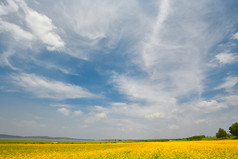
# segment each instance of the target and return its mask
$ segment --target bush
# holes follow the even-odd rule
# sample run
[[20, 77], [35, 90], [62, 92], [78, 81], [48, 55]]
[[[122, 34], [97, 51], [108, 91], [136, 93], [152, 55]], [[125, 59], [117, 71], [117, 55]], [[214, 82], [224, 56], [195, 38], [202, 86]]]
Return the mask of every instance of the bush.
[[189, 140], [187, 141], [197, 140], [201, 140], [206, 137], [204, 136], [206, 135], [203, 135], [199, 136], [193, 136], [185, 139]]

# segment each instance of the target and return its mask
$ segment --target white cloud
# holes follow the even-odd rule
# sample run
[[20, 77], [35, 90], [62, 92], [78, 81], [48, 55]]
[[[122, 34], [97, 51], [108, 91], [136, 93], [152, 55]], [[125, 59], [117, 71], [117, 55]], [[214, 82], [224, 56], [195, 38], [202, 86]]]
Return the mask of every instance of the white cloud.
[[108, 115], [104, 112], [100, 113], [98, 113], [97, 112], [96, 117], [100, 119], [108, 117], [106, 116]]
[[179, 126], [178, 125], [172, 124], [173, 125], [169, 125], [168, 128], [172, 130], [180, 129], [179, 128]]
[[238, 82], [238, 77], [232, 77], [230, 76], [226, 78], [224, 83], [214, 89], [226, 89], [228, 91], [232, 89]]
[[18, 7], [19, 8], [17, 4], [12, 0], [6, 0], [7, 4], [8, 5], [4, 5], [4, 3], [0, 3], [0, 16], [3, 15], [5, 15], [9, 13], [10, 12], [14, 12], [18, 11]]
[[154, 27], [152, 35], [153, 33], [156, 37], [157, 36], [161, 28], [169, 13], [170, 5], [170, 0], [161, 0], [160, 4], [159, 5], [159, 12], [156, 18], [155, 24]]
[[162, 0], [160, 4], [159, 5], [159, 9], [156, 19], [155, 17], [155, 22], [156, 23], [152, 24], [152, 32], [148, 35], [147, 36], [145, 40], [143, 40], [142, 45], [140, 44], [142, 48], [138, 48], [143, 51], [141, 53], [141, 54], [145, 69], [147, 69], [152, 66], [156, 62], [154, 56], [156, 56], [157, 52], [155, 47], [160, 43], [160, 39], [157, 37], [160, 35], [158, 35], [162, 28], [163, 24], [167, 17], [169, 13], [169, 0]]
[[218, 61], [222, 64], [228, 64], [232, 63], [237, 62], [238, 58], [238, 56], [234, 53], [229, 53], [223, 52], [225, 53], [220, 53], [215, 56]]
[[27, 91], [32, 93], [36, 96], [42, 98], [49, 98], [59, 100], [69, 99], [78, 98], [86, 98], [97, 97], [85, 89], [79, 86], [74, 85], [57, 81], [34, 75], [35, 74], [28, 74], [22, 73], [20, 74], [16, 74], [12, 76], [12, 80], [13, 79], [15, 84], [19, 86], [24, 88]]
[[29, 40], [29, 41], [33, 40], [34, 37], [33, 36], [30, 32], [24, 30], [19, 26], [13, 23], [8, 23], [10, 22], [2, 21], [0, 18], [0, 32], [6, 31], [7, 32], [11, 33], [13, 38], [18, 41], [21, 40]]
[[[147, 21], [147, 17], [140, 11], [141, 9], [138, 5], [138, 1], [134, 0], [127, 1], [127, 0], [114, 1], [106, 0], [80, 0], [82, 1], [73, 0], [70, 2], [64, 0], [60, 0], [57, 6], [52, 5], [49, 9], [45, 9], [45, 13], [56, 23], [59, 28], [62, 28], [62, 32], [61, 36], [65, 43], [67, 53], [75, 57], [84, 59], [88, 59], [89, 55], [93, 54], [96, 50], [104, 49], [103, 52], [108, 53], [108, 49], [114, 48], [119, 41], [124, 38], [128, 38], [132, 39], [137, 40], [139, 35], [144, 34], [137, 29], [145, 28], [145, 25], [138, 25]], [[42, 6], [47, 5], [49, 3], [42, 4]], [[48, 6], [44, 7], [48, 8]]]
[[[165, 1], [161, 1], [158, 13], [155, 19], [155, 23], [151, 23], [151, 30], [153, 30], [146, 35], [136, 47], [133, 58], [134, 63], [144, 75], [138, 75], [130, 74], [130, 71], [127, 73], [119, 75], [114, 75], [113, 79], [115, 86], [121, 93], [126, 95], [129, 99], [138, 101], [139, 100], [145, 101], [151, 103], [158, 103], [159, 108], [161, 101], [168, 101], [172, 99], [186, 98], [190, 96], [200, 96], [204, 88], [203, 83], [205, 76], [205, 69], [203, 63], [206, 64], [203, 60], [204, 56], [219, 38], [215, 34], [211, 35], [206, 35], [207, 28], [210, 24], [201, 18], [196, 19], [191, 22], [189, 17], [183, 15], [193, 15], [196, 17], [203, 17], [203, 13], [199, 12], [192, 12], [193, 4], [188, 5], [190, 9], [186, 10], [182, 10], [173, 2]], [[201, 9], [204, 4], [199, 3]], [[173, 104], [167, 103], [168, 107]], [[205, 45], [204, 41], [208, 41]]]
[[[8, 5], [4, 6], [5, 5], [0, 5], [0, 16], [3, 15], [8, 15], [8, 17], [9, 17], [11, 12], [15, 14], [15, 16], [18, 20], [16, 21], [20, 23], [18, 25], [7, 21], [4, 21], [0, 19], [0, 32], [4, 31], [12, 33], [12, 37], [19, 41], [20, 40], [24, 39], [25, 40], [32, 41], [36, 42], [36, 40], [39, 40], [45, 44], [48, 50], [60, 50], [64, 48], [64, 42], [61, 38], [56, 32], [57, 28], [53, 23], [51, 19], [45, 15], [38, 12], [28, 7], [24, 0], [19, 0], [15, 1], [9, 0], [7, 2]], [[26, 28], [32, 32], [27, 31], [21, 28]], [[3, 18], [7, 20], [12, 18], [10, 18]]]
[[156, 112], [152, 114], [150, 114], [145, 116], [145, 118], [151, 119], [156, 118], [164, 118], [165, 116], [163, 112]]
[[[125, 0], [114, 2], [107, 0], [96, 1], [88, 0], [84, 0], [80, 1], [74, 0], [70, 2], [64, 0], [60, 0], [57, 5], [53, 5], [52, 2], [42, 2], [35, 4], [32, 2], [21, 0], [16, 0], [14, 3], [18, 9], [12, 10], [14, 13], [14, 18], [20, 23], [16, 24], [24, 30], [30, 31], [34, 38], [34, 47], [42, 47], [42, 43], [46, 46], [48, 50], [59, 50], [78, 58], [86, 59], [96, 50], [105, 49], [107, 54], [107, 49], [114, 48], [121, 38], [134, 38], [134, 40], [138, 39], [138, 35], [141, 36], [144, 34], [140, 30], [141, 28], [145, 28], [145, 25], [138, 25], [145, 22], [150, 19], [144, 15], [136, 0], [132, 0], [129, 2]], [[4, 11], [4, 13], [8, 14], [6, 19], [10, 22], [12, 21], [11, 15]], [[8, 2], [8, 8], [10, 6]]]
[[95, 118], [97, 120], [103, 119], [107, 118], [108, 110], [108, 109], [101, 106], [95, 106], [94, 105], [93, 110], [91, 113], [93, 118]]
[[73, 112], [75, 116], [78, 116], [83, 114], [84, 113], [80, 110], [77, 110]]
[[32, 11], [29, 12], [26, 18], [26, 21], [29, 26], [32, 30], [35, 35], [43, 42], [48, 45], [48, 49], [51, 50], [56, 50], [60, 49], [64, 47], [64, 43], [58, 34], [56, 34], [53, 30], [57, 28], [53, 25], [51, 20], [46, 16], [38, 13], [32, 10]]
[[196, 104], [193, 108], [195, 111], [199, 111], [207, 113], [214, 112], [228, 107], [227, 105], [222, 102], [217, 102], [216, 100], [212, 100], [210, 101], [201, 101]]
[[15, 54], [15, 52], [13, 51], [7, 50], [9, 51], [4, 52], [0, 55], [1, 59], [0, 57], [0, 65], [4, 66], [8, 66], [12, 69], [14, 70], [18, 70], [18, 68], [14, 67], [11, 63], [9, 59], [11, 56]]
[[71, 112], [69, 109], [65, 108], [60, 108], [58, 109], [57, 110], [57, 111], [66, 116], [68, 116], [72, 113]]
[[[106, 37], [110, 26], [110, 23], [115, 20], [116, 16], [115, 13], [117, 9], [113, 4], [108, 1], [92, 1], [88, 0], [90, 1], [85, 1], [75, 2], [78, 6], [79, 8], [75, 9], [77, 8], [72, 7], [72, 4], [65, 4], [70, 8], [67, 8], [71, 10], [66, 10], [66, 13], [70, 14], [70, 17], [73, 12], [77, 18], [72, 21], [68, 21], [74, 23], [72, 27], [77, 34], [88, 39], [89, 40], [98, 40]], [[97, 25], [94, 24], [97, 23]]]
[[238, 106], [238, 95], [235, 94], [231, 95], [233, 94], [225, 96], [220, 97], [221, 100], [225, 100], [224, 101], [227, 105]]
[[146, 104], [132, 103], [111, 103], [110, 107], [107, 108], [107, 112], [113, 116], [118, 116], [116, 115], [123, 116], [126, 118], [135, 118], [139, 119], [144, 120], [144, 118], [152, 119], [153, 118], [164, 118], [165, 116], [165, 114], [160, 110], [163, 109], [161, 110], [167, 109], [162, 107], [163, 106], [162, 104], [160, 108], [158, 105], [149, 104], [145, 105]]
[[64, 43], [62, 39], [60, 37], [55, 31], [56, 30], [56, 26], [53, 24], [51, 19], [45, 15], [42, 14], [35, 11], [27, 6], [27, 4], [22, 0], [18, 2], [20, 2], [20, 6], [21, 6], [25, 13], [25, 20], [27, 24], [27, 25], [32, 31], [34, 35], [38, 38], [44, 43], [48, 45], [47, 49], [48, 48], [50, 50], [58, 50], [64, 48]]
[[127, 95], [130, 99], [135, 100], [145, 100], [149, 102], [155, 102], [159, 100], [160, 102], [161, 98], [158, 98], [158, 96], [160, 92], [163, 88], [162, 86], [157, 86], [156, 83], [147, 83], [147, 81], [142, 79], [143, 80], [141, 80], [137, 78], [132, 78], [121, 75], [116, 75], [115, 77], [114, 75], [113, 81], [115, 82], [115, 86], [119, 89], [120, 92]]
[[83, 114], [84, 113], [80, 110], [75, 110], [73, 111], [72, 109], [74, 106], [66, 104], [51, 104], [52, 107], [58, 107], [57, 111], [62, 114], [66, 116], [74, 115], [75, 116], [79, 116]]
[[207, 121], [203, 119], [199, 119], [201, 120], [196, 120], [195, 123], [198, 124], [205, 123]]
[[89, 107], [89, 112], [87, 118], [85, 119], [85, 123], [94, 123], [100, 121], [104, 121], [104, 119], [107, 119], [108, 109], [101, 106], [95, 105], [97, 106]]
[[[84, 121], [88, 124], [98, 124], [107, 125], [107, 127], [115, 127], [120, 130], [129, 130], [129, 127], [130, 128], [136, 131], [137, 130], [143, 130], [143, 131], [149, 128], [151, 128], [150, 126], [156, 124], [150, 120], [146, 120], [146, 118], [148, 119], [163, 118], [164, 120], [165, 116], [164, 113], [159, 110], [160, 108], [154, 105], [142, 105], [134, 103], [110, 103], [110, 105], [106, 107], [98, 106], [91, 107], [89, 112], [87, 116]], [[155, 129], [157, 128], [152, 128]]]
[[[125, 95], [131, 102], [144, 103], [134, 107], [129, 105], [125, 109], [125, 114], [129, 114], [130, 109], [134, 109], [137, 118], [142, 117], [136, 113], [140, 110], [144, 111], [143, 117], [156, 112], [162, 112], [166, 115], [163, 120], [173, 120], [177, 121], [196, 117], [195, 119], [200, 117], [199, 115], [206, 113], [213, 112], [227, 108], [226, 104], [211, 99], [207, 101], [200, 101], [205, 86], [203, 82], [207, 79], [207, 59], [211, 49], [227, 35], [225, 32], [220, 32], [220, 29], [227, 26], [214, 26], [213, 21], [207, 21], [206, 18], [212, 11], [205, 6], [211, 2], [205, 1], [201, 1], [193, 3], [186, 1], [179, 2], [171, 1], [160, 1], [158, 9], [157, 15], [153, 17], [154, 21], [149, 23], [150, 29], [135, 47], [132, 58], [133, 64], [137, 68], [136, 72], [130, 70], [123, 74], [113, 74], [113, 80], [115, 88], [117, 88], [121, 94]], [[120, 112], [119, 107], [116, 111]], [[130, 117], [134, 116], [130, 113]], [[206, 12], [199, 12], [203, 10]]]
[[238, 32], [233, 35], [233, 39], [238, 39]]

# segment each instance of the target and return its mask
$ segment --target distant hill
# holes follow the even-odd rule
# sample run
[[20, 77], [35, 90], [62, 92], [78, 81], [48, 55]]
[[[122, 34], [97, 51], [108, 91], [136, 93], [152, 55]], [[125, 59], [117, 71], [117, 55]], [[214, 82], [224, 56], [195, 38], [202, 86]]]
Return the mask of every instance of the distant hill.
[[7, 138], [11, 139], [9, 138], [22, 139], [45, 139], [60, 140], [81, 140], [83, 139], [79, 139], [64, 137], [56, 137], [42, 136], [20, 136], [12, 135], [4, 134], [0, 134], [0, 138]]
[[10, 135], [4, 134], [0, 134], [0, 138], [21, 138], [21, 136]]

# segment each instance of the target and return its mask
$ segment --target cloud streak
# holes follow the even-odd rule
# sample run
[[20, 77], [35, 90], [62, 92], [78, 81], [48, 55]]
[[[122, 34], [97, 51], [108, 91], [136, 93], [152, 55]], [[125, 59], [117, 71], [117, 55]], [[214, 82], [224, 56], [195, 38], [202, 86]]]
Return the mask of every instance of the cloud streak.
[[7, 32], [11, 33], [13, 38], [18, 41], [21, 40], [26, 40], [30, 41], [33, 40], [34, 36], [29, 32], [24, 30], [19, 26], [13, 23], [11, 23], [3, 21], [0, 18], [0, 32], [6, 31]]
[[23, 88], [27, 91], [34, 94], [36, 96], [40, 98], [47, 98], [59, 100], [69, 99], [80, 98], [87, 98], [98, 97], [85, 89], [79, 86], [74, 85], [53, 80], [43, 77], [42, 77], [32, 74], [20, 73], [22, 74], [16, 74], [12, 76], [12, 80], [14, 80], [14, 83], [19, 86]]
[[225, 80], [225, 82], [214, 89], [225, 89], [227, 91], [231, 90], [238, 82], [238, 77], [234, 77], [228, 76]]

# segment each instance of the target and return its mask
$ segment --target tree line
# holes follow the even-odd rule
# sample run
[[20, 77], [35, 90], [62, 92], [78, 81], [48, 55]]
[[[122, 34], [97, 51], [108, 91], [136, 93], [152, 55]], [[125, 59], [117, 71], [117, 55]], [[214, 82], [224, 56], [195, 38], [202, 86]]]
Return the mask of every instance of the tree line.
[[[216, 138], [221, 139], [223, 139], [230, 138], [232, 134], [234, 136], [237, 138], [238, 138], [238, 122], [237, 122], [233, 124], [229, 127], [229, 130], [230, 134], [225, 131], [224, 129], [220, 128], [219, 129], [217, 133], [216, 134]], [[202, 140], [207, 137], [205, 135], [201, 135], [199, 136], [194, 136], [186, 138], [184, 138], [188, 141], [201, 140]]]

